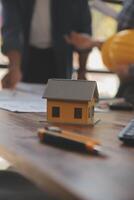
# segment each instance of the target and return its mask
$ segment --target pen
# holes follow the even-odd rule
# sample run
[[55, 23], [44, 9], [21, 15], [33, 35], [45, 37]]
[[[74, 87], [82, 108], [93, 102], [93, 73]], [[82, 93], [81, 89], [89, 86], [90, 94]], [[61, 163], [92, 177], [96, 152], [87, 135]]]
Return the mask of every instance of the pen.
[[45, 127], [47, 128], [42, 128], [38, 130], [38, 135], [40, 142], [44, 143], [43, 142], [56, 145], [56, 146], [60, 146], [71, 149], [80, 150], [85, 150], [88, 152], [97, 153], [100, 151], [101, 147], [99, 142], [90, 138], [86, 136], [80, 135], [76, 133], [69, 131], [63, 130], [57, 127]]

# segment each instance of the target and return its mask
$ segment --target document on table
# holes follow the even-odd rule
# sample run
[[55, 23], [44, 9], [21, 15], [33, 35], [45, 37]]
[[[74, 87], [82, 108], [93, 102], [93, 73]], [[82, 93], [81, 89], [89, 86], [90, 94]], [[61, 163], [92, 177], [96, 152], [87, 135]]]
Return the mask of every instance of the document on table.
[[45, 84], [41, 84], [29, 83], [25, 83], [21, 82], [17, 84], [16, 90], [19, 91], [25, 92], [33, 94], [40, 95], [42, 96], [44, 93], [44, 89], [45, 91], [46, 85]]
[[3, 90], [1, 91], [0, 92], [0, 108], [3, 109], [14, 112], [46, 112], [46, 101], [44, 98], [43, 100], [41, 95], [33, 94], [26, 92], [22, 92], [15, 90]]

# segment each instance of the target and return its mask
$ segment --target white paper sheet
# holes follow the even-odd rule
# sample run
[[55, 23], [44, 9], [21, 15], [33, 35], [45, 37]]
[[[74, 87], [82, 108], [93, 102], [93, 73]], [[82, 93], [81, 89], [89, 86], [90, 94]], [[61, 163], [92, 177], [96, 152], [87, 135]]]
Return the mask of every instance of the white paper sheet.
[[43, 96], [46, 86], [45, 84], [41, 84], [27, 83], [26, 83], [21, 82], [17, 84], [16, 90], [19, 91], [25, 92], [38, 95]]
[[3, 109], [14, 112], [46, 112], [46, 100], [44, 99], [42, 99], [42, 93], [41, 95], [33, 94], [29, 92], [23, 92], [15, 90], [3, 90], [1, 91], [0, 92], [0, 108]]
[[9, 101], [5, 100], [7, 101], [0, 101], [0, 108], [3, 109], [14, 112], [46, 112], [46, 101], [43, 99], [39, 100], [30, 100], [26, 101], [26, 100], [21, 101], [21, 100]]
[[0, 92], [0, 101], [6, 100], [10, 101], [11, 100], [31, 100], [29, 99], [34, 100], [41, 99], [42, 97], [41, 95], [37, 95], [23, 91], [22, 93], [22, 91], [12, 90], [5, 89], [1, 91]]

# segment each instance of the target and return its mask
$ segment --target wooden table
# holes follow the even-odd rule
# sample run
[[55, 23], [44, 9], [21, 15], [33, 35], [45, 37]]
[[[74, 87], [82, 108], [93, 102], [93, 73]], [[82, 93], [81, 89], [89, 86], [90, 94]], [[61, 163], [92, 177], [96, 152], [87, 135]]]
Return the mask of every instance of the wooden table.
[[24, 175], [48, 192], [62, 200], [79, 199], [90, 200], [134, 200], [134, 148], [125, 146], [118, 140], [117, 135], [127, 122], [134, 117], [134, 112], [115, 112], [113, 111], [105, 113], [96, 113], [96, 117], [102, 120], [93, 128], [89, 127], [73, 126], [65, 125], [67, 126], [60, 126], [65, 129], [74, 131], [91, 137], [97, 139], [102, 143], [104, 154], [100, 156], [96, 156], [84, 154], [77, 152], [71, 152], [47, 145], [43, 145], [39, 143], [36, 130], [46, 124], [44, 114], [35, 114], [29, 113], [25, 114], [15, 113], [0, 110], [0, 155], [7, 159]]

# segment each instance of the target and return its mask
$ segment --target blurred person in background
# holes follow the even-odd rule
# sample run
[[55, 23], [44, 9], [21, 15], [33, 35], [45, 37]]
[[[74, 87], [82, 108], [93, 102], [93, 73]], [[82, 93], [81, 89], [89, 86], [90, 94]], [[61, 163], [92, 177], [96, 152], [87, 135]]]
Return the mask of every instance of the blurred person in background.
[[[132, 64], [128, 66], [124, 65], [119, 66], [117, 73], [120, 79], [120, 86], [119, 88], [116, 96], [119, 97], [123, 97], [128, 101], [134, 104], [134, 64]], [[118, 22], [117, 31], [119, 31], [129, 29], [134, 29], [134, 0], [126, 0], [128, 1], [123, 1], [123, 7], [117, 18]], [[130, 42], [131, 44], [131, 41]]]
[[75, 50], [78, 54], [79, 67], [78, 72], [78, 79], [86, 79], [85, 75], [86, 71], [86, 64], [89, 54], [91, 51], [93, 47], [98, 47], [100, 49], [103, 43], [103, 41], [96, 39], [95, 39], [87, 34], [78, 33], [74, 32], [73, 32], [69, 35], [65, 36], [66, 42], [69, 44], [74, 46], [75, 48]]
[[[86, 73], [86, 66], [87, 60], [91, 51], [93, 47], [98, 47], [100, 49], [103, 42], [102, 40], [96, 39], [91, 38], [89, 35], [85, 34], [78, 35], [80, 34], [78, 33], [72, 33], [69, 38], [72, 43], [75, 43], [76, 49], [77, 54], [78, 53], [79, 68], [78, 71], [78, 79], [86, 79], [85, 75]], [[91, 9], [95, 9], [107, 16], [109, 16], [115, 19], [116, 19], [117, 15], [117, 11], [110, 6], [106, 4], [107, 3], [100, 0], [95, 0], [93, 1], [89, 1], [90, 10]]]
[[[2, 33], [3, 41], [2, 50], [8, 57], [10, 62], [9, 66], [9, 70], [5, 77], [3, 78], [2, 83], [4, 88], [15, 88], [16, 84], [20, 81], [31, 83], [47, 83], [48, 78], [71, 78], [72, 70], [72, 58], [73, 48], [76, 44], [72, 42], [67, 42], [66, 37], [76, 37], [77, 41], [77, 34], [79, 34], [78, 37], [83, 39], [83, 34], [91, 35], [91, 16], [87, 0], [39, 0], [41, 1], [35, 0], [2, 0], [3, 10], [3, 20]], [[89, 39], [92, 44], [91, 37]]]
[[[120, 81], [120, 84], [116, 97], [122, 97], [126, 100], [134, 104], [134, 64], [127, 66], [124, 64], [117, 66], [116, 72], [119, 77]], [[128, 1], [123, 1], [123, 7], [121, 11], [118, 15], [113, 15], [116, 17], [114, 17], [117, 21], [118, 25], [117, 26], [117, 32], [124, 30], [130, 29], [134, 29], [134, 0], [126, 0]], [[88, 36], [83, 37], [85, 38], [80, 39], [79, 46], [78, 48], [86, 49], [89, 45], [91, 48], [91, 38]], [[92, 39], [92, 45], [101, 47], [102, 43]], [[77, 37], [74, 37], [71, 41], [72, 43], [75, 42]], [[130, 43], [131, 45], [131, 40]], [[95, 45], [94, 43], [95, 41]], [[128, 47], [129, 49], [129, 46]]]

